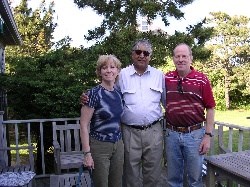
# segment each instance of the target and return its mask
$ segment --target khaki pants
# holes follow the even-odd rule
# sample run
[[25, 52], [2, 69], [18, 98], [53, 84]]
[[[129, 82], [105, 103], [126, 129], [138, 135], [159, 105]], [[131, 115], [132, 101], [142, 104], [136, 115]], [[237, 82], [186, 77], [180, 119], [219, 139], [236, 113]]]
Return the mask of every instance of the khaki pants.
[[97, 187], [121, 187], [122, 185], [123, 168], [124, 158], [124, 147], [122, 139], [115, 143], [99, 141], [93, 138], [90, 138], [90, 142], [91, 152], [94, 162], [93, 178], [94, 186]]
[[[123, 135], [125, 160], [124, 161], [124, 186], [127, 187], [141, 187], [139, 186], [148, 187], [156, 187], [159, 182], [161, 175], [162, 170], [163, 150], [163, 131], [160, 122], [158, 122], [150, 128], [145, 130], [141, 130], [135, 129], [124, 124], [122, 128]], [[139, 180], [141, 171], [142, 173], [142, 181]]]

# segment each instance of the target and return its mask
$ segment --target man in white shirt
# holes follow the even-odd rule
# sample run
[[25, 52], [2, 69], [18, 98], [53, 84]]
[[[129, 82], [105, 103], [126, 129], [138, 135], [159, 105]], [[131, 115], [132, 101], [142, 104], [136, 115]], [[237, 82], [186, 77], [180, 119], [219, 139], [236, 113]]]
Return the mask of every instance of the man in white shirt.
[[161, 104], [165, 97], [165, 88], [164, 75], [161, 71], [154, 68], [149, 65], [152, 54], [152, 46], [148, 40], [139, 40], [132, 46], [132, 65], [122, 69], [119, 75], [119, 85], [122, 93], [125, 105], [124, 108], [124, 113], [121, 120], [123, 125], [122, 124], [123, 139], [125, 148], [124, 150], [125, 154], [124, 167], [125, 187], [137, 187], [141, 186], [140, 175], [141, 170], [142, 172], [142, 183], [143, 187], [151, 187], [156, 186], [160, 178], [162, 169], [163, 147], [163, 130], [160, 122], [163, 116]]

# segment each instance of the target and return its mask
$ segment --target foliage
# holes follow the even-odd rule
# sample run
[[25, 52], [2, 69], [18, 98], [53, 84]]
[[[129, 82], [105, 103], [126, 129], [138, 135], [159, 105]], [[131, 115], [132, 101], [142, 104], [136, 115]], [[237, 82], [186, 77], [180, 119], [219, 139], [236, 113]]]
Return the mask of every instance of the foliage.
[[[8, 94], [9, 106], [10, 113], [19, 119], [38, 118], [70, 117], [79, 116], [79, 97], [83, 90], [87, 89], [96, 83], [95, 80], [96, 75], [94, 69], [97, 56], [94, 53], [94, 59], [89, 50], [68, 48], [66, 49], [59, 49], [38, 57], [27, 57], [11, 58], [9, 59], [13, 65], [9, 72], [9, 74], [2, 77], [1, 81], [6, 89]], [[19, 63], [15, 64], [14, 61]]]
[[135, 29], [132, 33], [133, 27], [130, 28], [125, 28], [123, 29], [119, 32], [112, 32], [111, 31], [110, 36], [106, 37], [104, 41], [103, 42], [102, 41], [100, 46], [102, 50], [99, 51], [105, 53], [114, 54], [120, 59], [123, 64], [123, 68], [124, 67], [130, 64], [131, 64], [131, 52], [133, 44], [137, 39], [146, 38], [150, 40], [154, 49], [152, 58], [151, 63], [152, 64], [157, 67], [158, 66], [165, 63], [165, 58], [167, 54], [167, 46], [165, 45], [166, 41], [166, 37], [167, 37], [165, 33], [159, 32], [155, 34], [151, 32], [147, 32], [143, 33], [136, 30]]
[[204, 48], [204, 43], [209, 39], [212, 29], [203, 27], [204, 21], [188, 28], [187, 33], [176, 32], [175, 35], [170, 36], [162, 30], [156, 30], [145, 32], [138, 31], [138, 25], [137, 21], [139, 17], [146, 17], [149, 25], [158, 17], [160, 17], [167, 27], [169, 24], [168, 19], [171, 17], [175, 17], [176, 19], [180, 19], [184, 17], [184, 13], [179, 9], [193, 2], [193, 0], [177, 1], [139, 1], [99, 1], [77, 0], [74, 1], [80, 8], [91, 7], [98, 14], [104, 17], [102, 24], [94, 30], [90, 30], [85, 38], [88, 40], [96, 40], [101, 46], [100, 52], [115, 54], [118, 58], [120, 58], [124, 66], [130, 64], [131, 45], [138, 39], [147, 38], [152, 42], [154, 50], [153, 51], [153, 57], [150, 64], [159, 67], [166, 63], [166, 58], [172, 55], [171, 53], [176, 45], [184, 42], [190, 45], [194, 50], [195, 58], [202, 60], [207, 59], [210, 55], [210, 51]]
[[[41, 119], [69, 117], [78, 117], [80, 110], [79, 97], [83, 90], [85, 90], [96, 84], [96, 76], [94, 72], [96, 59], [98, 56], [89, 49], [75, 49], [64, 47], [40, 56], [34, 57], [17, 57], [9, 58], [9, 61], [12, 65], [7, 74], [0, 74], [0, 80], [1, 84], [7, 92], [8, 96], [8, 117], [11, 119], [32, 119], [37, 118]], [[52, 130], [50, 125], [45, 128], [44, 146], [46, 157], [46, 164], [51, 167], [46, 168], [47, 170], [52, 171], [53, 165], [53, 155], [47, 151], [52, 145]], [[37, 173], [41, 172], [41, 154], [39, 126], [31, 133], [35, 135], [37, 144], [37, 163], [38, 167]]]
[[184, 17], [184, 13], [179, 9], [193, 2], [193, 0], [186, 0], [178, 1], [180, 0], [166, 1], [129, 1], [125, 0], [115, 1], [78, 0], [73, 0], [78, 6], [80, 8], [91, 7], [98, 14], [104, 17], [102, 24], [94, 30], [90, 30], [86, 38], [89, 40], [96, 39], [94, 40], [102, 39], [105, 34], [110, 31], [113, 32], [118, 32], [124, 28], [131, 27], [137, 28], [137, 20], [138, 16], [147, 17], [148, 23], [150, 23], [159, 15], [167, 27], [169, 24], [168, 17], [175, 17], [176, 19], [180, 19]]
[[[224, 76], [224, 93], [226, 108], [234, 107], [230, 100], [236, 95], [242, 94], [235, 90], [234, 91], [235, 86], [234, 85], [235, 82], [239, 83], [241, 88], [247, 88], [243, 86], [246, 82], [246, 80], [241, 79], [241, 81], [237, 80], [237, 78], [234, 73], [238, 68], [242, 68], [244, 64], [249, 62], [250, 49], [249, 42], [250, 34], [250, 30], [248, 26], [250, 19], [244, 16], [233, 16], [231, 17], [225, 13], [219, 12], [213, 12], [215, 13], [210, 13], [211, 17], [207, 19], [207, 25], [214, 28], [213, 36], [207, 45], [207, 48], [212, 51], [213, 55], [211, 56], [211, 60], [209, 61], [209, 65], [211, 69], [215, 69]], [[245, 103], [240, 102], [240, 105]]]
[[[53, 72], [50, 76], [52, 83], [63, 78], [58, 75], [63, 75], [62, 70], [63, 67], [49, 71], [49, 64], [47, 68], [43, 68], [43, 55], [48, 53], [53, 45], [51, 41], [53, 38], [53, 33], [56, 26], [53, 22], [54, 6], [54, 2], [51, 2], [47, 8], [44, 0], [41, 0], [40, 7], [34, 10], [28, 7], [28, 0], [21, 0], [19, 5], [14, 8], [14, 18], [18, 28], [22, 41], [22, 46], [7, 46], [5, 51], [6, 53], [6, 74], [1, 74], [0, 78], [1, 84], [1, 89], [7, 92], [8, 100], [7, 112], [8, 118], [17, 119], [42, 118], [58, 116], [58, 114], [65, 115], [72, 114], [71, 108], [74, 106], [70, 105], [67, 109], [71, 111], [61, 110], [61, 108], [53, 107], [50, 102], [54, 102], [54, 104], [60, 103], [60, 87], [52, 88], [49, 82], [45, 82], [48, 75], [45, 73]], [[35, 134], [39, 142], [39, 127], [32, 133]], [[45, 150], [50, 140], [47, 136], [44, 143]], [[45, 98], [51, 90], [55, 96], [50, 94], [51, 98]], [[41, 99], [45, 99], [46, 105], [41, 105]], [[45, 134], [49, 135], [51, 131], [50, 129], [46, 129]], [[68, 102], [66, 99], [65, 106], [69, 106]], [[43, 97], [39, 97], [41, 93], [45, 93]], [[75, 89], [70, 87], [73, 91]], [[56, 96], [57, 101], [54, 100]], [[36, 161], [41, 164], [39, 160]]]
[[196, 70], [201, 72], [208, 76], [209, 79], [212, 87], [213, 89], [213, 93], [216, 103], [216, 109], [219, 110], [224, 110], [226, 109], [225, 104], [224, 89], [223, 75], [221, 75], [220, 70], [214, 70], [214, 68], [211, 72], [211, 68], [208, 67], [208, 62], [202, 61], [204, 62], [198, 61], [194, 61], [192, 65]]
[[40, 54], [43, 54], [50, 50], [53, 45], [52, 38], [53, 40], [53, 33], [55, 28], [57, 24], [53, 23], [54, 5], [53, 1], [50, 3], [48, 8], [46, 8], [45, 0], [41, 0], [40, 7], [34, 10], [28, 7], [28, 0], [21, 0], [20, 4], [14, 8], [14, 18], [18, 28], [21, 37], [23, 42], [22, 46], [7, 46], [6, 51], [6, 56], [36, 56]]
[[230, 98], [231, 96], [231, 104], [232, 108], [238, 108], [245, 109], [249, 109], [250, 105], [249, 106], [250, 94], [250, 83], [249, 85], [250, 80], [250, 76], [249, 74], [250, 70], [249, 66], [245, 65], [240, 66], [242, 67], [235, 67], [233, 70], [233, 79], [231, 83]]

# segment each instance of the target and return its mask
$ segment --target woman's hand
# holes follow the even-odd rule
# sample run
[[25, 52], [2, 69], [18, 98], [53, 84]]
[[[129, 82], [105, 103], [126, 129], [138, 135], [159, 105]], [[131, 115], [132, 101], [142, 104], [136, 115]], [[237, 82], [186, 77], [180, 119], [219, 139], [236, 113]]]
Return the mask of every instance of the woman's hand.
[[84, 167], [88, 167], [90, 169], [94, 169], [94, 163], [91, 153], [89, 153], [85, 155], [83, 161], [83, 163]]

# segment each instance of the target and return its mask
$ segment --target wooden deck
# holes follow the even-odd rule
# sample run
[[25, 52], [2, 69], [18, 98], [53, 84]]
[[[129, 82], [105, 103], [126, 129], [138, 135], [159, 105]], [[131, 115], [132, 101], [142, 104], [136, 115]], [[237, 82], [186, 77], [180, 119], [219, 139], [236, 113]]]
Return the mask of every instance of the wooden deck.
[[[38, 178], [35, 179], [36, 187], [50, 187], [50, 183], [50, 176], [46, 177]], [[162, 173], [160, 178], [160, 182], [158, 186], [155, 187], [166, 187], [166, 176], [167, 178], [166, 172], [166, 168], [165, 165], [162, 169]], [[87, 183], [90, 184], [90, 181], [88, 177], [87, 178]], [[83, 185], [83, 187], [87, 187], [87, 185]], [[54, 186], [53, 185], [53, 184], [51, 184], [52, 186], [51, 187], [56, 187]], [[71, 175], [70, 173], [69, 177]]]
[[[208, 167], [206, 185], [209, 186], [215, 186], [216, 177], [214, 173], [218, 173], [222, 176], [219, 177], [223, 177], [226, 179], [234, 179], [235, 182], [236, 180], [238, 184], [241, 184], [245, 186], [249, 186], [250, 184], [250, 151], [242, 151], [238, 152], [228, 153], [225, 154], [213, 155], [206, 158], [207, 162], [207, 169]], [[233, 182], [231, 181], [226, 185], [229, 186], [233, 186]]]
[[[39, 169], [40, 173], [36, 177], [37, 184], [43, 186], [48, 186], [42, 183], [48, 184], [49, 182], [50, 175], [55, 173], [48, 170], [51, 165], [52, 164], [48, 165], [47, 161], [54, 158], [53, 151], [52, 142], [51, 143], [51, 147], [45, 147], [45, 142], [50, 136], [52, 141], [52, 126], [53, 122], [57, 124], [67, 125], [68, 124], [79, 124], [79, 118], [66, 118], [44, 119], [16, 120], [3, 121], [3, 114], [0, 110], [0, 158], [5, 158], [4, 162], [8, 165], [17, 165], [23, 163], [23, 155], [19, 148], [25, 144], [27, 148], [31, 147], [35, 147], [35, 150], [33, 152], [35, 161], [34, 164], [35, 169]], [[250, 150], [250, 128], [221, 122], [214, 122], [215, 129], [214, 133], [215, 135], [212, 139], [211, 149], [209, 155], [215, 155], [223, 153], [243, 151], [246, 150]], [[12, 153], [12, 159], [8, 160], [6, 156], [7, 152], [2, 149], [7, 147], [11, 149], [16, 151]], [[39, 139], [34, 139], [33, 134], [35, 131], [39, 133]], [[163, 184], [166, 177], [166, 172], [164, 173], [165, 170], [163, 170], [162, 178]], [[8, 146], [7, 142], [15, 142], [13, 146]], [[51, 159], [47, 156], [50, 154], [52, 156]], [[11, 132], [7, 137], [7, 131]], [[51, 131], [47, 132], [49, 128]], [[38, 158], [39, 162], [36, 162]], [[39, 163], [39, 166], [35, 165]], [[24, 158], [27, 159], [27, 156]]]

